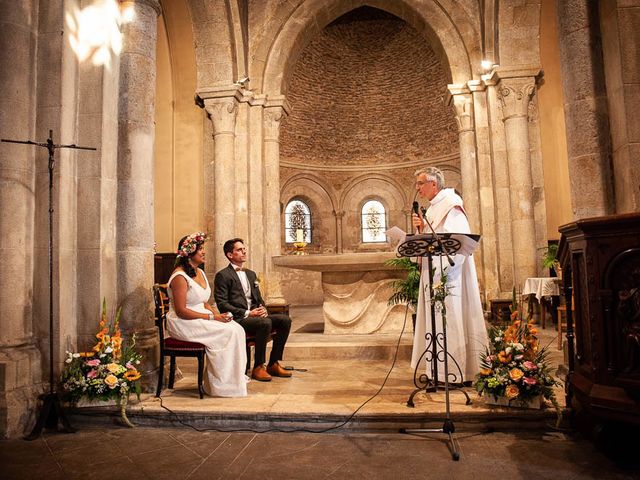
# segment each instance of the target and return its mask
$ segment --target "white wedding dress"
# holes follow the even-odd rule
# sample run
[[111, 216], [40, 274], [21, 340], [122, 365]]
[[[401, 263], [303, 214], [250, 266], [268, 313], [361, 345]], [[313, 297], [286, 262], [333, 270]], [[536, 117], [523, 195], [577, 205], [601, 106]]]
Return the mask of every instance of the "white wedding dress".
[[204, 380], [204, 389], [208, 395], [220, 397], [242, 397], [247, 395], [247, 384], [248, 378], [245, 374], [246, 362], [245, 332], [242, 326], [234, 321], [224, 322], [201, 319], [183, 319], [177, 316], [174, 306], [171, 282], [176, 276], [181, 275], [186, 279], [188, 286], [186, 301], [186, 308], [202, 313], [209, 313], [204, 304], [211, 297], [211, 289], [206, 275], [202, 272], [206, 282], [206, 288], [202, 288], [194, 279], [189, 277], [185, 272], [178, 270], [173, 273], [168, 282], [168, 293], [171, 301], [169, 310], [167, 314], [167, 327], [168, 333], [171, 337], [181, 340], [201, 343], [206, 346], [206, 370]]

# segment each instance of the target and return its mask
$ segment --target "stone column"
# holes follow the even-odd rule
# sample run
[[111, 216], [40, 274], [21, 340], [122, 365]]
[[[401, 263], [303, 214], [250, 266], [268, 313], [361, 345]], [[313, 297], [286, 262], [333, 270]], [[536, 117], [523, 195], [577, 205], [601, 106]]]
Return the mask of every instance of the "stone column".
[[[35, 146], [1, 143], [0, 148], [0, 214], [0, 253], [4, 262], [0, 272], [0, 303], [2, 310], [0, 317], [0, 437], [15, 436], [24, 432], [24, 428], [30, 426], [29, 412], [35, 412], [36, 395], [41, 387], [41, 377], [49, 377], [41, 372], [40, 352], [36, 349], [33, 333], [33, 299], [35, 187]], [[0, 84], [3, 88], [3, 98], [0, 104], [0, 130], [2, 138], [22, 140], [33, 139], [35, 104], [33, 96], [35, 87], [33, 67], [34, 59], [29, 55], [35, 52], [28, 47], [35, 44], [37, 17], [31, 1], [23, 0], [15, 2], [0, 2]], [[25, 54], [17, 56], [16, 51]]]
[[614, 212], [615, 201], [612, 183], [611, 160], [611, 147], [606, 87], [603, 62], [602, 47], [598, 16], [598, 2], [590, 0], [577, 0], [569, 2], [562, 0], [557, 0], [558, 32], [566, 126], [571, 200], [574, 219], [606, 215]]
[[157, 332], [153, 320], [152, 306], [154, 221], [153, 215], [154, 159], [155, 114], [156, 38], [157, 18], [161, 11], [159, 2], [155, 0], [136, 0], [123, 2], [123, 7], [134, 7], [135, 20], [123, 27], [123, 48], [120, 58], [120, 89], [118, 119], [117, 216], [117, 240], [118, 300], [122, 310], [122, 325], [127, 333], [136, 332], [138, 349], [143, 356], [146, 384], [156, 384], [152, 374], [156, 369]]
[[482, 263], [477, 262], [477, 268], [482, 271], [484, 282], [484, 293], [487, 299], [499, 298], [500, 293], [498, 266], [498, 246], [496, 224], [496, 210], [494, 192], [495, 186], [491, 142], [491, 134], [489, 126], [489, 115], [486, 85], [480, 81], [469, 81], [468, 85], [473, 97], [475, 134], [476, 144], [479, 206], [482, 237], [481, 245]]
[[263, 124], [264, 134], [264, 156], [265, 188], [264, 192], [265, 204], [264, 212], [265, 216], [265, 240], [266, 270], [265, 275], [268, 289], [266, 302], [271, 303], [285, 303], [281, 291], [279, 272], [273, 266], [272, 257], [281, 254], [281, 215], [279, 169], [279, 133], [281, 121], [286, 113], [285, 99], [281, 98], [266, 101]]
[[[477, 164], [473, 98], [467, 86], [449, 85], [448, 89], [452, 96], [450, 101], [454, 108], [459, 131], [459, 142], [461, 167], [462, 195], [472, 233], [482, 233], [481, 224], [481, 211], [479, 201], [478, 170]], [[483, 260], [482, 250], [478, 249], [474, 254], [478, 269], [478, 275], [482, 289], [484, 289]]]
[[343, 219], [345, 212], [343, 211], [332, 211], [335, 217], [336, 227], [336, 253], [340, 254], [343, 253], [343, 236], [342, 225]]
[[529, 148], [528, 117], [529, 102], [535, 88], [535, 77], [516, 77], [502, 79], [498, 87], [498, 95], [502, 108], [502, 113], [505, 129], [510, 188], [510, 196], [512, 235], [514, 255], [515, 284], [521, 286], [526, 278], [536, 276], [537, 269], [536, 262], [535, 224], [534, 219], [532, 190], [533, 186]]
[[478, 196], [478, 177], [474, 123], [474, 114], [473, 99], [468, 88], [464, 86], [449, 85], [449, 90], [452, 96], [450, 102], [454, 108], [459, 131], [459, 139], [461, 170], [462, 192], [464, 202], [472, 232], [480, 233], [480, 212]]
[[640, 123], [637, 118], [637, 109], [640, 102], [640, 59], [637, 53], [637, 47], [640, 43], [640, 0], [630, 2], [618, 1], [600, 1], [599, 15], [602, 34], [602, 41], [607, 103], [611, 121], [611, 140], [613, 179], [615, 190], [616, 213], [640, 212], [640, 169], [638, 163], [640, 156]]
[[213, 245], [210, 249], [209, 258], [214, 260], [207, 263], [207, 272], [210, 277], [229, 263], [224, 257], [222, 248], [225, 241], [237, 236], [235, 229], [235, 156], [234, 151], [235, 127], [237, 112], [237, 105], [235, 97], [225, 97], [205, 100], [205, 107], [213, 125], [214, 153], [213, 164], [214, 174], [212, 180], [214, 184], [204, 184], [205, 191], [213, 191], [213, 205], [205, 203], [205, 212], [213, 212]]
[[248, 134], [249, 150], [248, 180], [249, 186], [248, 190], [249, 214], [249, 244], [251, 249], [249, 260], [252, 269], [259, 273], [263, 279], [266, 268], [266, 262], [264, 238], [264, 175], [262, 149], [263, 141], [263, 114], [264, 96], [255, 96], [250, 101]]

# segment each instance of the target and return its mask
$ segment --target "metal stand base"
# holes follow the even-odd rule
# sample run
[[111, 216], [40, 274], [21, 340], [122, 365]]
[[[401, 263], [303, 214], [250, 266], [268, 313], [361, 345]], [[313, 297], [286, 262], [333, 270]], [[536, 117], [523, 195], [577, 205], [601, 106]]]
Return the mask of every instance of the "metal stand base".
[[[407, 401], [407, 406], [412, 408], [416, 407], [413, 400], [416, 394], [422, 391], [426, 393], [435, 393], [439, 391], [444, 389], [444, 386], [438, 386], [430, 383], [425, 386], [416, 388], [410, 395], [409, 399]], [[472, 401], [465, 390], [463, 390], [465, 384], [449, 384], [448, 389], [458, 391], [462, 393], [466, 398], [465, 405], [471, 405]]]
[[447, 433], [449, 438], [448, 445], [453, 461], [459, 461], [460, 457], [460, 450], [459, 445], [455, 436], [455, 426], [453, 422], [450, 418], [444, 419], [443, 428], [415, 429], [401, 429], [400, 433], [412, 434], [415, 433]]
[[61, 423], [62, 427], [59, 431], [66, 433], [73, 433], [76, 431], [70, 424], [59, 401], [57, 393], [50, 393], [39, 396], [44, 401], [39, 416], [35, 425], [30, 434], [23, 438], [30, 441], [37, 439], [41, 434], [44, 428], [54, 429], [58, 430], [58, 427]]

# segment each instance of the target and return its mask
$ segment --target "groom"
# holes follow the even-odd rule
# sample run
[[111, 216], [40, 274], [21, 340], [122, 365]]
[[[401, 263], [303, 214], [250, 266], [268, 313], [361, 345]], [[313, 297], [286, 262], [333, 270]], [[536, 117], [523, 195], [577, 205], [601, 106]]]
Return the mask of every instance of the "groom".
[[[291, 373], [283, 368], [279, 363], [282, 358], [285, 345], [290, 331], [291, 321], [287, 315], [268, 313], [260, 292], [255, 272], [243, 267], [247, 259], [247, 249], [242, 239], [235, 238], [225, 242], [223, 248], [225, 255], [230, 262], [229, 266], [221, 270], [216, 274], [214, 282], [214, 296], [217, 306], [221, 313], [231, 312], [235, 320], [244, 328], [247, 333], [255, 335], [255, 362], [251, 377], [258, 381], [271, 381], [272, 376], [281, 377], [291, 377]], [[273, 344], [268, 365], [265, 369], [266, 346], [272, 329], [276, 330], [273, 340]]]

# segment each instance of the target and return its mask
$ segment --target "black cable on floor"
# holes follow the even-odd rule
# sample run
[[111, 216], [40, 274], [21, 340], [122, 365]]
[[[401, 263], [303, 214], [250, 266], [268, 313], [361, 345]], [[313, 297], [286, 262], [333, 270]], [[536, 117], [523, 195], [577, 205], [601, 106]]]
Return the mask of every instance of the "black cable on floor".
[[[182, 420], [179, 415], [164, 405], [162, 399], [162, 394], [159, 398], [160, 402], [160, 406], [174, 416], [178, 423], [199, 432], [214, 431], [227, 433], [238, 432], [269, 433], [273, 432], [290, 433], [298, 432], [311, 433], [324, 433], [342, 428], [349, 423], [362, 408], [372, 400], [378, 396], [386, 384], [392, 371], [395, 366], [399, 350], [400, 343], [406, 327], [409, 306], [407, 305], [405, 311], [404, 322], [396, 346], [391, 366], [384, 379], [382, 384], [375, 394], [373, 395], [364, 402], [340, 424], [320, 430], [315, 430], [304, 428], [293, 428], [289, 429], [279, 428], [272, 428], [260, 430], [249, 428], [243, 428], [225, 429], [213, 427], [200, 428]], [[164, 417], [155, 417], [164, 420]], [[301, 369], [297, 371], [305, 371], [307, 370]]]

